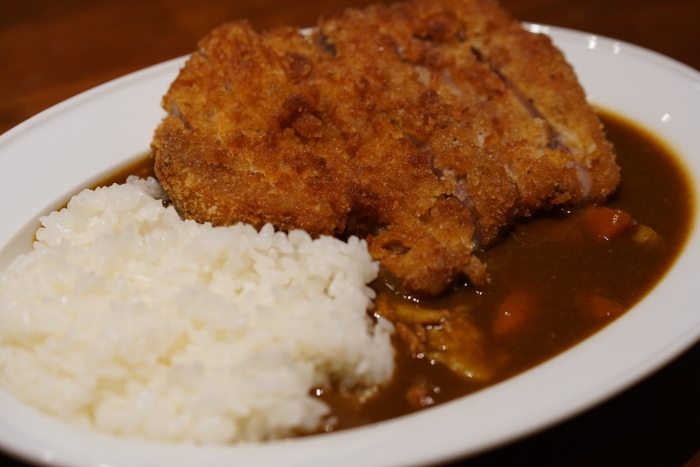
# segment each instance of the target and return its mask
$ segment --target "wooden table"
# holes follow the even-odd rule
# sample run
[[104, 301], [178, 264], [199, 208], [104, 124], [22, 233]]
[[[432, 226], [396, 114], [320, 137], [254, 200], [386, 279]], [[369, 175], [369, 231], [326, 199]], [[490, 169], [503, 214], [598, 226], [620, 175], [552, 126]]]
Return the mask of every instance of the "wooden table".
[[[41, 111], [84, 90], [130, 72], [191, 52], [199, 38], [220, 22], [247, 17], [257, 29], [289, 24], [301, 27], [313, 25], [317, 15], [333, 7], [364, 6], [371, 0], [260, 0], [253, 2], [216, 0], [0, 0], [0, 134]], [[509, 446], [452, 464], [469, 467], [537, 465], [542, 466], [683, 466], [700, 448], [700, 345], [696, 345], [670, 365], [645, 381], [608, 402], [572, 420]], [[502, 5], [522, 20], [573, 28], [638, 44], [700, 69], [700, 36], [696, 29], [700, 13], [700, 3], [696, 0], [502, 0]], [[17, 466], [25, 465], [0, 455], [0, 459]]]

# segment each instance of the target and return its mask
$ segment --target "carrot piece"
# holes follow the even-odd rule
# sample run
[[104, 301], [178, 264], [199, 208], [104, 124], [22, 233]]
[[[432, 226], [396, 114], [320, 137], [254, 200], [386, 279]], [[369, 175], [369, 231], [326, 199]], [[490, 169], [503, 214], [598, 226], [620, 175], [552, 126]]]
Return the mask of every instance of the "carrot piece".
[[496, 337], [505, 338], [517, 335], [533, 317], [535, 309], [535, 300], [532, 294], [522, 291], [516, 291], [507, 296], [497, 309], [496, 316], [493, 325], [493, 332]]
[[585, 305], [592, 317], [603, 320], [602, 319], [614, 318], [620, 315], [625, 311], [625, 307], [618, 303], [608, 298], [598, 295], [588, 295], [585, 300]]
[[621, 210], [604, 207], [590, 207], [585, 210], [584, 217], [586, 226], [588, 231], [595, 236], [609, 240], [622, 233], [629, 227], [636, 224], [634, 219], [627, 213]]

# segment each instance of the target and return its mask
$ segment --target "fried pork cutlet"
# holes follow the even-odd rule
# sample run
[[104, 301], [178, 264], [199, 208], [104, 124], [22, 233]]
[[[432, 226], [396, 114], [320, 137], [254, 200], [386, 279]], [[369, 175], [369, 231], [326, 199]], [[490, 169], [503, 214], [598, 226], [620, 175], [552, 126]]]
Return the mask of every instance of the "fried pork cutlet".
[[268, 222], [281, 230], [304, 229], [313, 235], [363, 236], [387, 276], [393, 278], [410, 293], [436, 296], [458, 277], [466, 276], [477, 286], [485, 281], [484, 267], [472, 253], [489, 245], [518, 217], [558, 205], [575, 205], [603, 201], [616, 187], [620, 176], [611, 147], [573, 72], [547, 36], [529, 33], [491, 0], [418, 0], [407, 3], [347, 10], [324, 16], [310, 33], [286, 27], [257, 35], [246, 22], [226, 23], [202, 39], [162, 102], [169, 114], [154, 133], [155, 172], [177, 209], [187, 218], [222, 225], [243, 221], [259, 227]]

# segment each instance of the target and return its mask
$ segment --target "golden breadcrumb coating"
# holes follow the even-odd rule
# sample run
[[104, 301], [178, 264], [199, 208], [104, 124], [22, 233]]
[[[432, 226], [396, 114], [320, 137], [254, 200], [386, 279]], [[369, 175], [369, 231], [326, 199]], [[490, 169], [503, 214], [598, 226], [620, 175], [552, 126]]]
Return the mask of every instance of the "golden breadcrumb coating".
[[282, 28], [258, 34], [244, 21], [222, 25], [203, 39], [162, 101], [169, 114], [158, 128], [153, 141], [156, 174], [177, 209], [187, 218], [222, 225], [243, 221], [259, 227], [268, 222], [283, 230], [303, 228], [313, 235], [363, 236], [385, 273], [412, 294], [437, 295], [457, 278], [465, 276], [478, 286], [486, 280], [484, 267], [472, 253], [491, 244], [515, 218], [557, 205], [574, 205], [602, 201], [615, 190], [620, 175], [612, 149], [572, 70], [546, 35], [529, 33], [491, 0], [417, 0], [406, 3], [341, 11], [322, 17], [312, 31]]

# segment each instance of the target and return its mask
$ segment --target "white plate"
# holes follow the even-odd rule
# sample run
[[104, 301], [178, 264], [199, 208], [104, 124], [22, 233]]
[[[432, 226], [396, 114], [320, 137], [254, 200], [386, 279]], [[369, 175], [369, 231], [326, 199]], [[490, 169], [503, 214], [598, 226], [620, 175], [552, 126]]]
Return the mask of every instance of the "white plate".
[[[608, 327], [563, 354], [491, 388], [423, 412], [358, 429], [289, 441], [234, 447], [202, 447], [136, 442], [75, 430], [28, 408], [0, 391], [0, 447], [26, 459], [66, 466], [262, 466], [411, 466], [442, 461], [483, 451], [562, 421], [623, 390], [654, 371], [692, 345], [700, 335], [700, 308], [694, 293], [700, 268], [700, 231], [695, 218], [685, 251], [661, 283], [637, 306]], [[163, 115], [158, 103], [184, 61], [179, 58], [118, 79], [55, 106], [0, 136], [0, 197], [3, 201], [0, 245], [5, 245], [13, 235], [52, 205], [127, 161], [147, 153], [153, 130]], [[634, 120], [664, 139], [680, 156], [696, 185], [700, 178], [700, 73], [672, 60], [628, 44], [573, 31], [533, 25], [534, 30], [550, 34], [574, 66], [593, 103]]]

